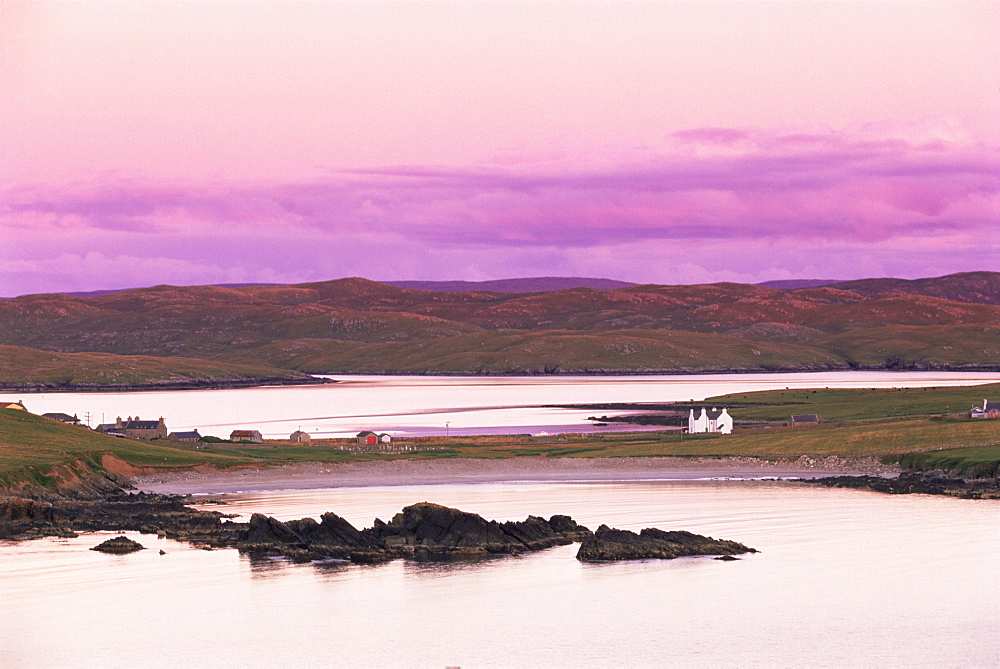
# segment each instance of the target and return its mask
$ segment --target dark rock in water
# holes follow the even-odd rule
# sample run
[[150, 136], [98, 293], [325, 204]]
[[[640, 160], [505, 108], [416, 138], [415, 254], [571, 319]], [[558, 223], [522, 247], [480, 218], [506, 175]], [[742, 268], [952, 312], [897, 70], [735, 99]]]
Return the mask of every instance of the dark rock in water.
[[554, 516], [555, 523], [537, 516], [530, 516], [524, 521], [500, 523], [496, 521], [488, 521], [478, 515], [435, 504], [425, 502], [406, 507], [388, 523], [377, 523], [370, 529], [363, 532], [369, 545], [380, 546], [402, 557], [430, 560], [441, 560], [498, 555], [512, 555], [571, 543], [579, 537], [591, 534], [588, 529], [577, 524], [568, 516]]
[[732, 555], [757, 551], [735, 541], [719, 540], [685, 531], [665, 531], [654, 528], [643, 529], [639, 534], [626, 530], [618, 530], [601, 525], [593, 536], [583, 540], [576, 559], [583, 561], [608, 561], [650, 559], [671, 559], [684, 556], [705, 555]]
[[247, 553], [284, 556], [298, 560], [339, 558], [367, 564], [400, 558], [423, 560], [446, 560], [517, 554], [571, 543], [592, 533], [567, 516], [554, 516], [549, 520], [533, 516], [518, 522], [487, 521], [479, 515], [427, 502], [406, 507], [388, 523], [376, 519], [372, 527], [361, 531], [333, 513], [323, 514], [320, 524], [311, 519], [283, 522], [258, 514], [252, 516], [248, 529], [241, 533], [237, 547]]
[[122, 536], [118, 536], [111, 539], [109, 539], [94, 547], [91, 550], [115, 554], [128, 554], [146, 548], [137, 542]]
[[717, 557], [713, 558], [714, 560], [725, 561], [737, 561], [740, 559], [730, 555], [724, 555]]

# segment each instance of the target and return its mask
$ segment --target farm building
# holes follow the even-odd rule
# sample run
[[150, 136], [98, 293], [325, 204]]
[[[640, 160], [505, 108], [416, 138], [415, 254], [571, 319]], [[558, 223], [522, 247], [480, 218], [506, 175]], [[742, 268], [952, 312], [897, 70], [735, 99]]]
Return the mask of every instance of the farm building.
[[0, 402], [0, 409], [10, 409], [26, 411], [22, 401], [19, 400], [18, 402]]
[[237, 442], [263, 443], [263, 439], [261, 433], [256, 430], [235, 430], [231, 432], [230, 441]]
[[731, 434], [733, 427], [733, 418], [728, 414], [727, 407], [720, 410], [714, 407], [710, 410], [702, 407], [699, 414], [696, 416], [694, 408], [689, 411], [688, 430], [689, 433], [712, 433]]
[[360, 445], [374, 445], [378, 443], [379, 436], [375, 433], [371, 431], [362, 431], [357, 434], [357, 443]]
[[301, 443], [308, 443], [311, 441], [311, 437], [308, 433], [298, 430], [291, 434], [289, 438], [292, 442]]
[[388, 444], [392, 442], [392, 436], [387, 433], [383, 433], [378, 435], [378, 442], [384, 444]]
[[984, 399], [982, 407], [973, 407], [970, 412], [970, 417], [980, 419], [994, 419], [1000, 417], [1000, 402], [991, 402], [985, 399]]
[[200, 434], [196, 429], [192, 431], [183, 431], [170, 433], [169, 438], [172, 440], [186, 442], [197, 442], [202, 438]]
[[812, 426], [817, 425], [822, 422], [822, 417], [817, 414], [800, 414], [798, 415], [791, 415], [789, 423], [790, 426]]

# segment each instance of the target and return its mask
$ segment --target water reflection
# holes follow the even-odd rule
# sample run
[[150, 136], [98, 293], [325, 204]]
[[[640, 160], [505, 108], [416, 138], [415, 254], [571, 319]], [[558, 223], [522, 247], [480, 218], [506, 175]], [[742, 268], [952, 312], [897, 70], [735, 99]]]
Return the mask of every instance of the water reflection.
[[579, 563], [577, 543], [519, 556], [446, 564], [403, 561], [366, 565], [256, 560], [231, 549], [208, 551], [149, 535], [128, 534], [150, 548], [128, 556], [106, 556], [88, 550], [105, 536], [0, 544], [0, 585], [4, 623], [0, 628], [0, 666], [127, 666], [156, 649], [156, 666], [380, 666], [741, 666], [996, 666], [1000, 655], [1000, 570], [999, 504], [916, 495], [900, 496], [772, 483], [674, 482], [670, 483], [456, 485], [317, 491], [313, 500], [260, 493], [246, 496], [245, 509], [281, 516], [292, 505], [297, 517], [347, 509], [358, 527], [427, 498], [498, 520], [565, 513], [593, 529], [600, 523], [631, 529], [658, 526], [740, 541], [763, 551], [732, 563], [703, 558], [604, 564]]

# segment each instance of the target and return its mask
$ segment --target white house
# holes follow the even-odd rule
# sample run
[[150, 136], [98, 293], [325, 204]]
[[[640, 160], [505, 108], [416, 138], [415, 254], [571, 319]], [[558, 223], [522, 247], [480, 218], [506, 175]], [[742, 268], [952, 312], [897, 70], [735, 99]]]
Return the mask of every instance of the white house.
[[702, 407], [699, 415], [695, 416], [695, 410], [691, 409], [689, 413], [688, 428], [688, 433], [714, 433], [731, 434], [733, 427], [733, 418], [728, 414], [727, 407], [720, 410], [713, 407], [710, 411]]

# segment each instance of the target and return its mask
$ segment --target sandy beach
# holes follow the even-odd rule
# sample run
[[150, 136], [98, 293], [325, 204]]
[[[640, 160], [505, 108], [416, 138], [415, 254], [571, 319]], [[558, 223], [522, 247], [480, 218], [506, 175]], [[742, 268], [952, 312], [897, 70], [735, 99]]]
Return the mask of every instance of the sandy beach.
[[871, 459], [844, 459], [835, 457], [821, 459], [801, 458], [792, 461], [772, 462], [749, 458], [542, 458], [415, 460], [374, 461], [357, 463], [298, 463], [261, 469], [238, 468], [209, 471], [175, 471], [137, 476], [132, 480], [141, 491], [171, 494], [206, 494], [277, 490], [298, 490], [328, 488], [524, 481], [616, 481], [779, 478], [813, 478], [845, 474], [895, 474], [897, 470]]

